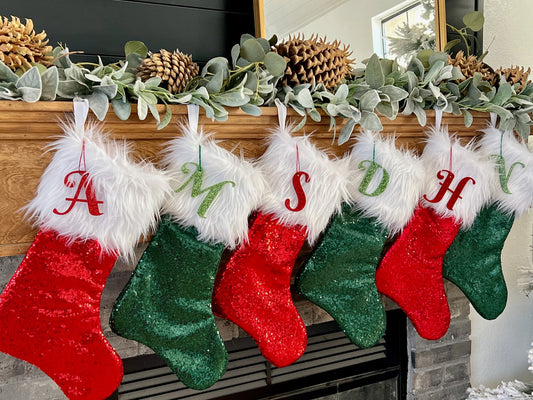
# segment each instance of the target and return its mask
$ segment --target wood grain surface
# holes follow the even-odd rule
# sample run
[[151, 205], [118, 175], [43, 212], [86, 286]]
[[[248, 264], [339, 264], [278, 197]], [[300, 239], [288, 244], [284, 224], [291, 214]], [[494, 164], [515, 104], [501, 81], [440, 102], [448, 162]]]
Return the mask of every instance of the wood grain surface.
[[[72, 109], [72, 102], [40, 102], [32, 104], [13, 101], [0, 101], [0, 213], [2, 220], [0, 227], [0, 256], [23, 254], [32, 242], [36, 232], [24, 218], [21, 209], [34, 196], [40, 177], [53, 155], [44, 148], [63, 132], [58, 123], [68, 117]], [[263, 115], [259, 117], [250, 116], [238, 109], [231, 110], [229, 119], [225, 122], [212, 121], [202, 114], [199, 121], [205, 132], [212, 132], [222, 147], [251, 158], [259, 157], [265, 150], [266, 140], [277, 123], [277, 111], [275, 107], [263, 108]], [[141, 122], [134, 113], [127, 122], [119, 120], [111, 110], [108, 114], [102, 127], [114, 138], [125, 139], [132, 143], [135, 158], [159, 162], [158, 154], [168, 140], [180, 134], [178, 121], [186, 121], [187, 106], [171, 106], [173, 115], [172, 123], [162, 130], [157, 130], [155, 122], [151, 116]], [[423, 148], [426, 128], [420, 126], [414, 116], [399, 116], [394, 120], [383, 119], [384, 130], [382, 135], [394, 135], [398, 137], [398, 145], [413, 148], [420, 152]], [[308, 123], [297, 135], [309, 134], [317, 146], [338, 157], [349, 149], [350, 143], [340, 146], [333, 142], [333, 132], [329, 132], [329, 117], [323, 116], [322, 123]], [[444, 116], [443, 123], [449, 126], [450, 133], [457, 133], [465, 142], [480, 134], [479, 130], [486, 127], [488, 114], [474, 113], [474, 122], [470, 128], [465, 128], [462, 116]], [[289, 109], [288, 120], [298, 124], [301, 117], [295, 112]], [[433, 112], [428, 112], [429, 124], [434, 120]], [[338, 121], [337, 134], [343, 124]], [[165, 112], [162, 105], [160, 111]]]

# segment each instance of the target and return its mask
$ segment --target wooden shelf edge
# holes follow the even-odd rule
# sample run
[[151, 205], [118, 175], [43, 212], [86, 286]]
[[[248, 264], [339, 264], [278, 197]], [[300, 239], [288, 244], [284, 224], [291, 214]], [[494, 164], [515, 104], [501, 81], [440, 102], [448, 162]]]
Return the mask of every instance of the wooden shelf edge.
[[29, 248], [32, 242], [28, 242], [26, 243], [4, 244], [0, 244], [0, 257], [12, 256], [25, 254]]

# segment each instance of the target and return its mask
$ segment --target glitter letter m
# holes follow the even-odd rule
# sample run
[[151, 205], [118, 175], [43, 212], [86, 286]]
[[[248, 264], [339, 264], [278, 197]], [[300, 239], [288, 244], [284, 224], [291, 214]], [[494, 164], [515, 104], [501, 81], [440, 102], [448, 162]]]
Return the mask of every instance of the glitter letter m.
[[182, 171], [184, 174], [188, 174], [192, 171], [188, 167], [188, 165], [194, 165], [196, 169], [185, 183], [174, 192], [178, 193], [186, 188], [192, 180], [193, 183], [191, 196], [194, 198], [206, 192], [207, 194], [197, 210], [197, 214], [204, 219], [206, 212], [222, 189], [225, 184], [231, 184], [234, 188], [236, 184], [232, 181], [223, 181], [202, 189], [202, 185], [204, 176], [204, 170], [197, 163], [191, 162], [187, 162], [182, 167]]

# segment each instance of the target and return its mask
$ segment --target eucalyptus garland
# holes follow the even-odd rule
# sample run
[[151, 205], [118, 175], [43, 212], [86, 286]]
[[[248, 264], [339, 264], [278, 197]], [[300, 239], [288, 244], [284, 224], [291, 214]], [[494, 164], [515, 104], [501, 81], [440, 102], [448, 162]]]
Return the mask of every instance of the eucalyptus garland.
[[[407, 67], [403, 68], [394, 60], [380, 59], [375, 53], [366, 62], [364, 68], [356, 69], [348, 79], [331, 91], [322, 84], [302, 84], [291, 88], [280, 83], [286, 67], [286, 61], [271, 48], [278, 41], [275, 37], [269, 41], [244, 34], [239, 43], [234, 45], [231, 51], [231, 61], [223, 57], [216, 57], [208, 61], [199, 75], [188, 84], [184, 92], [173, 94], [160, 86], [160, 78], [154, 77], [144, 81], [136, 76], [138, 66], [147, 53], [147, 47], [141, 42], [128, 42], [125, 46], [125, 59], [105, 66], [100, 59], [97, 64], [71, 62], [69, 48], [57, 47], [53, 50], [51, 68], [35, 63], [30, 69], [16, 73], [0, 61], [0, 99], [34, 102], [41, 100], [71, 99], [77, 96], [88, 99], [91, 109], [99, 120], [104, 120], [111, 104], [116, 115], [124, 121], [131, 115], [131, 103], [137, 103], [137, 115], [142, 121], [151, 113], [161, 130], [169, 123], [172, 116], [169, 104], [196, 104], [202, 107], [209, 118], [221, 121], [229, 119], [226, 107], [239, 107], [246, 113], [257, 116], [261, 115], [261, 106], [272, 106], [276, 97], [303, 117], [294, 130], [302, 129], [309, 116], [314, 122], [322, 119], [321, 109], [330, 119], [330, 128], [336, 136], [337, 117], [347, 120], [338, 136], [339, 145], [348, 140], [357, 125], [373, 131], [382, 131], [381, 116], [394, 120], [399, 113], [406, 115], [414, 114], [421, 126], [426, 124], [426, 110], [438, 109], [464, 117], [465, 126], [470, 126], [473, 120], [472, 111], [496, 113], [500, 118], [499, 129], [514, 130], [524, 138], [529, 136], [533, 109], [533, 84], [508, 83], [503, 75], [497, 85], [493, 86], [478, 73], [466, 79], [458, 68], [448, 64], [448, 53], [425, 50], [412, 57]], [[157, 102], [166, 104], [165, 115], [160, 115], [156, 107]]]

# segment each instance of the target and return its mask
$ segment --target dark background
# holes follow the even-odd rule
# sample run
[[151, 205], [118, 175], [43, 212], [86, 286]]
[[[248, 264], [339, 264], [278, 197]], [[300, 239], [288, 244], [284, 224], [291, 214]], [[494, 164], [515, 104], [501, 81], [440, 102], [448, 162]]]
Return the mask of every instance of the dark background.
[[171, 51], [177, 48], [187, 54], [193, 54], [194, 61], [203, 63], [216, 56], [230, 56], [231, 47], [238, 42], [242, 33], [254, 34], [253, 0], [0, 0], [0, 15], [9, 17], [13, 15], [22, 18], [29, 18], [33, 20], [36, 32], [45, 30], [50, 39], [49, 44], [55, 47], [59, 41], [67, 45], [71, 51], [84, 50], [85, 56], [74, 55], [70, 57], [75, 61], [96, 61], [96, 55], [101, 55], [104, 63], [117, 61], [124, 58], [124, 44], [131, 40], [139, 40], [145, 43], [149, 50], [156, 52], [162, 48]]
[[[150, 50], [156, 52], [162, 48], [171, 51], [177, 48], [187, 54], [192, 54], [195, 61], [202, 64], [214, 56], [224, 56], [229, 58], [231, 47], [238, 42], [242, 33], [254, 34], [253, 0], [0, 0], [0, 15], [33, 19], [36, 31], [45, 30], [50, 38], [50, 45], [54, 46], [59, 42], [66, 44], [70, 50], [83, 50], [86, 54], [71, 56], [74, 61], [96, 61], [96, 55], [101, 55], [104, 63], [116, 61], [123, 58], [123, 45], [130, 40], [139, 40], [144, 42]], [[483, 0], [446, 0], [447, 22], [458, 28], [463, 26], [462, 17], [467, 13], [474, 10], [483, 11]], [[482, 32], [478, 32], [476, 35], [475, 54], [482, 54]], [[448, 41], [459, 37], [448, 31]], [[461, 46], [455, 46], [454, 52], [460, 50]]]
[[[483, 12], [483, 0], [446, 0], [446, 15], [447, 23], [459, 29], [464, 26], [462, 19], [464, 15], [472, 11], [479, 11]], [[474, 48], [473, 54], [480, 56], [483, 52], [483, 30], [475, 33]], [[447, 33], [447, 41], [449, 41], [460, 38], [460, 36], [452, 32], [448, 28]], [[452, 54], [454, 54], [461, 50], [465, 50], [464, 43], [453, 48]]]

